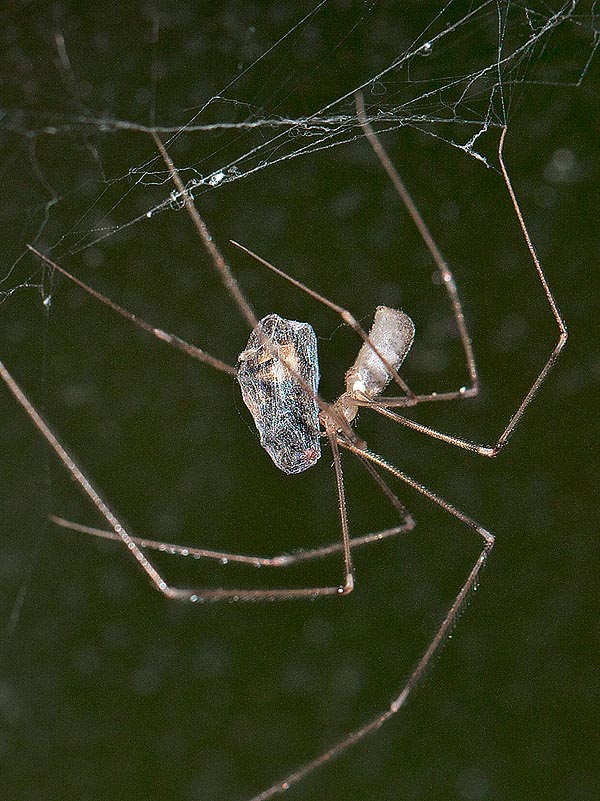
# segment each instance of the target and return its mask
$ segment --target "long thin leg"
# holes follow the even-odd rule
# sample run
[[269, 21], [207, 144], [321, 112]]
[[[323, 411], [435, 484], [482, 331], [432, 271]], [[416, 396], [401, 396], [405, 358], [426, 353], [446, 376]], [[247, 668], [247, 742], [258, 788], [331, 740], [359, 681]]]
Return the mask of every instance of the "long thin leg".
[[415, 395], [393, 366], [371, 341], [368, 335], [353, 315], [346, 309], [340, 306], [278, 268], [248, 248], [234, 240], [229, 240], [232, 244], [250, 256], [258, 262], [308, 295], [329, 308], [340, 316], [344, 323], [354, 330], [373, 351], [383, 363], [394, 381], [406, 392], [408, 401], [415, 399]]
[[[27, 245], [28, 249], [37, 257], [53, 269], [59, 272], [93, 297], [107, 306], [120, 315], [151, 335], [186, 354], [219, 370], [237, 376], [237, 369], [177, 336], [152, 325], [90, 286], [42, 253], [31, 245]], [[331, 408], [329, 404], [317, 397], [317, 403], [339, 422], [342, 430], [354, 439], [357, 445], [362, 442], [359, 437], [355, 435], [345, 420]], [[285, 361], [281, 355], [277, 354], [279, 358], [289, 369], [306, 391], [311, 391], [300, 376]]]
[[[407, 394], [399, 397], [385, 398], [375, 401], [356, 401], [360, 405], [369, 406], [375, 403], [401, 407], [412, 407], [424, 402], [454, 400], [458, 398], [466, 398], [475, 396], [479, 390], [479, 385], [477, 377], [473, 378], [471, 387], [462, 387], [456, 391], [436, 392], [425, 394], [415, 394], [388, 361], [378, 350], [362, 327], [350, 312], [291, 276], [245, 246], [231, 239], [230, 243], [237, 247], [261, 264], [319, 302], [336, 312], [347, 325], [353, 329], [376, 354], [386, 367], [393, 379]], [[454, 285], [454, 280], [451, 275], [449, 279], [444, 279], [446, 286]], [[472, 353], [468, 363], [475, 369]], [[462, 309], [456, 295], [463, 324]], [[466, 342], [471, 342], [467, 335]]]
[[475, 397], [479, 390], [479, 380], [470, 336], [467, 327], [456, 283], [449, 266], [443, 257], [433, 237], [398, 173], [371, 126], [366, 119], [362, 94], [357, 94], [356, 101], [358, 118], [368, 140], [394, 185], [429, 250], [440, 273], [449, 298], [463, 347], [471, 386], [463, 386], [453, 391], [416, 394], [410, 389], [404, 380], [379, 352], [355, 318], [350, 312], [289, 275], [238, 242], [231, 240], [233, 244], [267, 268], [338, 314], [374, 351], [385, 365], [394, 381], [407, 395], [390, 399], [390, 405], [409, 407], [425, 402], [453, 400], [459, 398]]
[[345, 593], [352, 592], [354, 585], [354, 574], [350, 544], [350, 539], [348, 523], [346, 499], [341, 462], [335, 428], [333, 421], [326, 421], [325, 426], [326, 433], [331, 447], [332, 453], [339, 507], [340, 519], [342, 531], [343, 552], [345, 571], [345, 584], [343, 589], [339, 589]]
[[[321, 547], [280, 554], [272, 557], [265, 557], [207, 549], [138, 537], [131, 537], [141, 548], [155, 550], [164, 553], [186, 557], [215, 560], [225, 563], [246, 564], [257, 567], [286, 567], [302, 562], [325, 557], [343, 551], [344, 545], [340, 540]], [[361, 462], [389, 500], [404, 521], [400, 525], [355, 537], [350, 537], [349, 544], [351, 549], [381, 541], [411, 531], [416, 524], [413, 518], [387, 484], [367, 460]], [[120, 537], [113, 531], [85, 525], [50, 514], [50, 521], [64, 529], [104, 539], [120, 541]]]
[[252, 329], [256, 327], [258, 320], [253, 310], [240, 289], [238, 283], [213, 239], [205, 223], [195, 206], [190, 193], [186, 188], [170, 156], [166, 150], [158, 134], [153, 131], [152, 136], [156, 145], [169, 172], [171, 178], [183, 202], [201, 241], [217, 271], [224, 285], [227, 289], [238, 308]]
[[357, 405], [365, 406], [395, 422], [434, 438], [475, 453], [489, 457], [496, 456], [500, 449], [498, 446], [492, 447], [480, 445], [460, 437], [446, 434], [426, 425], [417, 422], [411, 419], [393, 412], [387, 408], [386, 398], [380, 402], [374, 404], [369, 401], [361, 402], [357, 400]]
[[237, 376], [236, 368], [211, 355], [194, 345], [183, 340], [175, 335], [153, 326], [126, 309], [122, 307], [72, 274], [30, 245], [27, 245], [30, 251], [54, 270], [59, 272], [88, 293], [120, 315], [151, 335], [194, 358], [210, 365], [216, 369]]
[[[266, 557], [213, 550], [139, 537], [131, 537], [140, 548], [159, 551], [167, 554], [198, 559], [208, 559], [228, 563], [245, 564], [256, 567], [285, 567], [317, 558], [322, 558], [343, 551], [343, 543], [338, 541], [322, 547], [280, 554], [272, 557]], [[48, 518], [56, 525], [67, 530], [113, 541], [120, 541], [120, 537], [112, 531], [82, 524], [51, 514]], [[384, 540], [413, 529], [415, 524], [412, 520], [398, 526], [350, 538], [350, 549]]]
[[499, 143], [499, 162], [505, 183], [528, 249], [536, 271], [559, 331], [559, 338], [544, 366], [513, 414], [495, 444], [488, 446], [473, 443], [462, 438], [449, 435], [432, 428], [418, 424], [406, 418], [388, 411], [385, 407], [399, 405], [406, 405], [403, 398], [394, 399], [380, 398], [374, 404], [370, 401], [357, 401], [358, 405], [371, 406], [375, 411], [404, 425], [441, 440], [473, 452], [490, 457], [496, 456], [507, 443], [526, 410], [557, 360], [568, 338], [566, 325], [557, 305], [540, 263], [526, 226], [520, 207], [504, 162], [503, 153], [504, 142], [507, 129], [503, 128]]
[[432, 400], [446, 400], [458, 398], [472, 397], [479, 392], [479, 380], [472, 345], [456, 283], [451, 270], [398, 172], [366, 117], [363, 94], [358, 92], [355, 99], [358, 119], [368, 141], [395, 188], [419, 232], [437, 267], [448, 295], [464, 351], [469, 378], [470, 386], [454, 391], [417, 396], [417, 402]]
[[[233, 274], [210, 233], [206, 224], [195, 206], [191, 192], [186, 188], [171, 158], [157, 133], [153, 131], [152, 135], [155, 143], [167, 168], [172, 181], [183, 202], [198, 235], [225, 287], [252, 330], [257, 328], [258, 320], [253, 310], [241, 290]], [[328, 403], [312, 390], [291, 364], [287, 363], [284, 357], [276, 351], [269, 339], [259, 329], [258, 333], [264, 343], [282, 363], [307, 394], [314, 396], [320, 408], [336, 421], [339, 428], [354, 442], [358, 445], [364, 445], [343, 416]]]
[[264, 791], [253, 797], [250, 801], [265, 801], [286, 791], [317, 769], [333, 760], [378, 729], [398, 712], [404, 705], [408, 697], [423, 677], [432, 661], [452, 631], [463, 605], [471, 590], [476, 586], [479, 575], [493, 547], [494, 541], [493, 535], [455, 507], [374, 453], [358, 449], [353, 445], [340, 439], [339, 444], [351, 451], [361, 458], [367, 459], [389, 472], [415, 489], [474, 530], [484, 541], [483, 548], [432, 640], [399, 693], [391, 701], [386, 709], [349, 734], [325, 751]]
[[165, 597], [190, 602], [219, 601], [224, 600], [236, 602], [266, 600], [271, 601], [341, 595], [350, 592], [353, 587], [352, 565], [340, 458], [336, 448], [334, 462], [342, 528], [345, 569], [345, 580], [343, 585], [335, 586], [306, 588], [246, 589], [197, 589], [174, 587], [168, 584], [161, 574], [154, 566], [86, 475], [62, 444], [11, 375], [2, 362], [0, 362], [0, 377], [74, 480], [88, 497], [114, 533], [124, 544], [153, 584]]
[[1, 361], [0, 364], [0, 377], [71, 476], [91, 501], [115, 534], [124, 544], [157, 590], [167, 597], [194, 603], [206, 601], [275, 601], [299, 598], [314, 598], [327, 595], [343, 595], [353, 590], [352, 562], [350, 551], [346, 507], [339, 453], [335, 465], [344, 546], [345, 578], [343, 585], [331, 587], [281, 588], [271, 590], [237, 589], [192, 589], [170, 586], [141, 549], [86, 475], [60, 441]]

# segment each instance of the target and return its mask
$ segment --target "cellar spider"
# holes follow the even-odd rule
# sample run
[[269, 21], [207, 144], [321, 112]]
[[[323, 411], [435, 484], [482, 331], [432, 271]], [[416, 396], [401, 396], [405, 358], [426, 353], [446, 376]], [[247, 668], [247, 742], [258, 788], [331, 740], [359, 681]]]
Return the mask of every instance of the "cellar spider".
[[[463, 348], [470, 384], [455, 390], [417, 395], [397, 373], [413, 342], [414, 326], [406, 313], [379, 306], [368, 335], [349, 312], [288, 275], [237, 242], [232, 244], [336, 313], [364, 340], [356, 360], [346, 374], [346, 388], [332, 404], [318, 396], [318, 370], [315, 335], [311, 325], [283, 319], [274, 313], [258, 320], [207, 228], [158, 135], [152, 134], [174, 185], [221, 280], [253, 332], [235, 368], [191, 344], [140, 319], [84, 283], [29, 245], [32, 253], [112, 309], [157, 338], [220, 371], [238, 378], [245, 403], [253, 415], [263, 445], [277, 466], [289, 475], [310, 468], [320, 456], [320, 438], [326, 438], [331, 449], [341, 524], [341, 541], [323, 547], [270, 557], [230, 553], [164, 543], [131, 535], [0, 361], [0, 376], [71, 476], [109, 525], [107, 532], [54, 517], [54, 522], [65, 528], [123, 542], [155, 587], [167, 598], [190, 602], [279, 600], [345, 595], [354, 590], [352, 548], [401, 534], [413, 528], [415, 522], [381, 475], [388, 474], [413, 488], [474, 531], [481, 540], [482, 549], [435, 634], [401, 690], [381, 713], [370, 719], [319, 755], [254, 797], [251, 801], [264, 801], [283, 792], [381, 726], [400, 710], [455, 624], [465, 598], [474, 587], [493, 547], [495, 536], [469, 516], [367, 447], [352, 427], [359, 407], [366, 407], [405, 426], [461, 448], [492, 458], [504, 447], [555, 362], [567, 339], [567, 330], [534, 249], [504, 163], [503, 150], [506, 128], [501, 131], [498, 154], [500, 168], [532, 261], [560, 335], [546, 363], [493, 445], [480, 445], [418, 423], [391, 409], [415, 406], [426, 402], [474, 397], [480, 390], [471, 342], [454, 278], [429, 230], [366, 117], [361, 95], [356, 98], [358, 119], [366, 137], [429, 249], [445, 286]], [[267, 589], [184, 588], [169, 585], [145, 553], [146, 549], [259, 566], [281, 567], [339, 552], [343, 554], [343, 581], [332, 586]], [[348, 524], [340, 448], [356, 456], [402, 519], [398, 526], [362, 536], [351, 536]], [[402, 392], [396, 397], [382, 396], [383, 389], [393, 380]]]

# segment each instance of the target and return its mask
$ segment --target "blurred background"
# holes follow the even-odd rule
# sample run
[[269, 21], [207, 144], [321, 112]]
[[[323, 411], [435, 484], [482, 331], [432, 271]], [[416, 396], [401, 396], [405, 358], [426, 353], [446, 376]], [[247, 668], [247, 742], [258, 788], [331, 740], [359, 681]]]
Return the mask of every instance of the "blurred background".
[[[368, 327], [378, 303], [402, 308], [414, 319], [418, 335], [403, 375], [419, 393], [460, 387], [468, 380], [449, 305], [430, 258], [358, 126], [352, 93], [363, 86], [367, 109], [457, 278], [483, 386], [478, 399], [419, 408], [413, 418], [480, 443], [493, 443], [548, 357], [558, 335], [497, 167], [499, 127], [508, 122], [505, 158], [531, 234], [571, 334], [567, 348], [506, 449], [493, 463], [362, 412], [357, 426], [372, 448], [495, 532], [497, 545], [449, 643], [405, 708], [384, 728], [289, 792], [289, 799], [451, 801], [597, 798], [598, 610], [597, 465], [599, 193], [599, 72], [594, 4], [514, 3], [199, 3], [182, 1], [93, 5], [75, 2], [7, 4], [0, 12], [2, 200], [0, 274], [0, 356], [133, 532], [157, 539], [263, 556], [332, 542], [340, 535], [329, 449], [315, 469], [294, 478], [280, 474], [262, 449], [235, 382], [142, 333], [59, 276], [50, 276], [24, 249], [29, 242], [143, 318], [234, 364], [250, 333], [202, 250], [187, 215], [179, 209], [147, 128], [156, 125], [185, 181], [208, 179], [196, 189], [196, 202], [258, 316], [272, 312], [313, 323], [319, 338], [323, 396], [337, 398], [359, 345], [335, 315], [232, 248], [234, 238], [354, 313]], [[407, 487], [392, 485], [419, 522], [413, 533], [356, 552], [356, 593], [343, 600], [192, 607], [167, 602], [155, 592], [122, 547], [58, 529], [47, 522], [48, 512], [94, 526], [101, 523], [8, 393], [0, 388], [1, 619], [0, 700], [0, 779], [5, 797], [15, 801], [92, 800], [245, 801], [388, 706], [428, 644], [481, 549], [472, 533]], [[340, 558], [281, 572], [160, 557], [157, 562], [172, 581], [203, 586], [304, 586], [341, 580]], [[363, 470], [345, 455], [350, 524], [356, 534], [394, 525], [394, 512]]]

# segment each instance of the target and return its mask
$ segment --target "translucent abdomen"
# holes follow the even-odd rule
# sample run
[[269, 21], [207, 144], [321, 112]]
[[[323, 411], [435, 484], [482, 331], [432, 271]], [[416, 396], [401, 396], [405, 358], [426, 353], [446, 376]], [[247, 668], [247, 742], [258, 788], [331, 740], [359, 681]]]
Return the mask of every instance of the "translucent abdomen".
[[[380, 305], [376, 310], [373, 323], [368, 335], [371, 343], [395, 370], [399, 368], [411, 348], [415, 333], [414, 323], [404, 312]], [[392, 378], [388, 368], [375, 352], [367, 343], [363, 343], [354, 364], [346, 374], [346, 392], [351, 395], [358, 392], [372, 398], [381, 394]]]

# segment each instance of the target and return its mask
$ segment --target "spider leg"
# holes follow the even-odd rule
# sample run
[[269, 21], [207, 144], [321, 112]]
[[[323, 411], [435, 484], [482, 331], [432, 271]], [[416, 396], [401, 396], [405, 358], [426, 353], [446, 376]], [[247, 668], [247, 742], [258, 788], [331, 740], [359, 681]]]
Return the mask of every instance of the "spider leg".
[[357, 320], [350, 312], [286, 273], [238, 242], [230, 239], [231, 243], [250, 256], [258, 262], [302, 291], [339, 315], [345, 324], [352, 328], [373, 351], [385, 366], [392, 378], [401, 389], [407, 393], [407, 400], [415, 399], [415, 395], [398, 373], [394, 366], [385, 357], [372, 342], [368, 335]]
[[408, 212], [432, 257], [444, 284], [454, 316], [464, 352], [470, 386], [454, 391], [415, 396], [416, 403], [434, 400], [450, 400], [475, 396], [479, 390], [479, 379], [470, 335], [467, 326], [457, 286], [453, 274], [408, 190], [374, 130], [368, 121], [365, 112], [363, 93], [358, 93], [355, 97], [358, 119], [368, 141]]
[[[285, 567], [318, 558], [323, 558], [343, 550], [344, 545], [341, 540], [316, 548], [296, 551], [269, 557], [220, 551], [132, 536], [132, 540], [141, 548], [155, 550], [164, 553], [197, 559], [207, 559], [216, 560], [228, 564], [246, 564], [257, 567]], [[382, 541], [412, 530], [416, 522], [388, 485], [367, 460], [360, 458], [361, 462], [397, 511], [403, 521], [400, 525], [355, 537], [350, 537], [349, 543], [350, 549]], [[50, 521], [64, 529], [104, 539], [120, 541], [120, 537], [113, 531], [85, 525], [50, 514]]]
[[168, 332], [153, 326], [113, 301], [75, 276], [30, 245], [27, 245], [30, 251], [54, 270], [59, 272], [82, 289], [120, 315], [151, 335], [194, 358], [210, 365], [216, 369], [235, 376], [237, 372], [236, 368], [209, 354], [205, 351]]
[[156, 589], [168, 598], [191, 602], [219, 601], [223, 600], [234, 602], [266, 600], [270, 601], [343, 595], [353, 591], [353, 572], [349, 541], [347, 514], [341, 462], [332, 423], [328, 434], [332, 442], [332, 446], [341, 521], [345, 572], [344, 584], [336, 586], [301, 588], [253, 589], [196, 589], [171, 586], [144, 553], [137, 541], [128, 531], [105, 500], [57, 437], [1, 361], [0, 364], [0, 377], [68, 472], [110, 527], [116, 538], [122, 541]]
[[[375, 402], [358, 400], [356, 405], [367, 405], [379, 413], [415, 430], [470, 451], [489, 457], [494, 457], [503, 449], [535, 396], [557, 360], [568, 338], [568, 334], [565, 322], [559, 310], [532, 242], [527, 228], [503, 158], [503, 147], [507, 129], [504, 128], [500, 137], [498, 153], [500, 167], [514, 209], [530, 255], [559, 332], [559, 337], [553, 349], [538, 375], [514, 412], [495, 443], [491, 445], [480, 445], [420, 424], [389, 411], [386, 407], [406, 406], [406, 398], [380, 398]], [[424, 396], [423, 400], [436, 399], [432, 396]], [[467, 395], [467, 391], [458, 391], [462, 395]]]
[[381, 726], [399, 712], [414, 689], [425, 674], [432, 661], [452, 631], [462, 607], [470, 592], [476, 585], [481, 571], [493, 547], [494, 541], [493, 535], [468, 516], [430, 490], [377, 455], [369, 451], [362, 451], [350, 443], [340, 439], [339, 444], [364, 459], [368, 460], [387, 471], [419, 492], [475, 531], [483, 540], [483, 548], [449, 609], [428, 646], [399, 693], [390, 702], [386, 709], [370, 719], [357, 729], [347, 735], [316, 757], [254, 797], [249, 801], [265, 801], [283, 793], [319, 768], [335, 759]]
[[[244, 564], [256, 567], [285, 567], [312, 559], [325, 557], [343, 550], [343, 543], [339, 541], [314, 549], [301, 550], [290, 553], [284, 553], [271, 557], [220, 551], [132, 536], [133, 541], [141, 548], [168, 554], [194, 558], [216, 560], [227, 564], [231, 563]], [[81, 524], [55, 515], [49, 515], [50, 521], [63, 529], [108, 540], [117, 541], [121, 539], [114, 531]], [[353, 548], [380, 541], [410, 530], [414, 527], [414, 521], [410, 520], [398, 526], [350, 538], [350, 547]]]
[[[241, 290], [238, 283], [225, 259], [221, 253], [194, 203], [192, 193], [184, 184], [169, 154], [157, 133], [152, 130], [152, 136], [170, 175], [172, 181], [183, 202], [189, 216], [203, 245], [229, 294], [252, 330], [257, 330], [258, 320], [253, 310]], [[303, 388], [307, 394], [314, 395], [320, 408], [336, 421], [339, 428], [353, 441], [357, 444], [363, 444], [343, 416], [338, 413], [333, 407], [312, 390], [294, 368], [280, 354], [276, 354], [275, 350], [267, 337], [261, 334], [261, 338], [285, 366]]]

